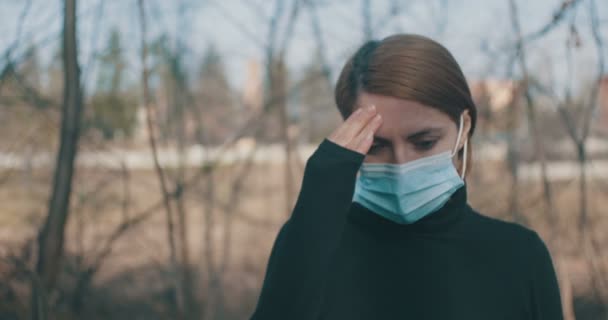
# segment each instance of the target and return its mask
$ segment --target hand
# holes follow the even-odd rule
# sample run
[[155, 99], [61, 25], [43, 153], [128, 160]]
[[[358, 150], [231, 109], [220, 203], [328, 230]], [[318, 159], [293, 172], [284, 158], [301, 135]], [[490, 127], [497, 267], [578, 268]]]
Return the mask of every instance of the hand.
[[333, 132], [327, 139], [343, 147], [366, 155], [372, 144], [374, 134], [381, 124], [382, 120], [374, 105], [369, 105], [371, 106], [359, 108], [346, 119], [344, 123]]

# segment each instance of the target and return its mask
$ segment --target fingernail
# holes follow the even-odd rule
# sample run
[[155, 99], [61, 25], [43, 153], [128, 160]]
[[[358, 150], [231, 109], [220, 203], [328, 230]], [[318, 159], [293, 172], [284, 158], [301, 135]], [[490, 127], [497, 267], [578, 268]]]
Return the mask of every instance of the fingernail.
[[381, 119], [382, 118], [380, 114], [378, 114], [374, 117], [374, 121], [380, 121]]
[[376, 107], [375, 109], [375, 105], [371, 104], [373, 105], [368, 106], [367, 110], [371, 112], [375, 111]]

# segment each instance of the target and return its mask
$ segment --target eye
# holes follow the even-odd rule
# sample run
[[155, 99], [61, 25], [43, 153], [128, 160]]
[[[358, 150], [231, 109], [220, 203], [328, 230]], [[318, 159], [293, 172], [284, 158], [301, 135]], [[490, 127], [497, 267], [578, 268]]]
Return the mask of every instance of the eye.
[[421, 151], [427, 151], [433, 148], [435, 145], [437, 141], [438, 140], [421, 140], [423, 141], [418, 141], [414, 143], [416, 149], [420, 150]]
[[368, 152], [368, 154], [375, 154], [379, 152], [384, 146], [383, 144], [378, 142], [374, 142], [371, 146]]

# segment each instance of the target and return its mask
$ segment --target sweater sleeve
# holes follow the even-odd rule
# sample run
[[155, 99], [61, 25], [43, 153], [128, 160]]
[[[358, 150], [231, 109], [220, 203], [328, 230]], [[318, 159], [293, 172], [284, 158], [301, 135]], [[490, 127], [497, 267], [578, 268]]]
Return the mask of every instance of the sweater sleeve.
[[539, 236], [535, 233], [533, 248], [533, 255], [534, 267], [532, 277], [533, 320], [559, 320], [563, 319], [562, 307], [558, 282], [550, 254], [545, 244]]
[[364, 159], [364, 155], [342, 147], [326, 139], [320, 145], [307, 162], [300, 192], [291, 216], [281, 229], [273, 246], [260, 296], [251, 320], [315, 319], [321, 302], [325, 272], [329, 266], [332, 255], [337, 248], [352, 200], [357, 172]]

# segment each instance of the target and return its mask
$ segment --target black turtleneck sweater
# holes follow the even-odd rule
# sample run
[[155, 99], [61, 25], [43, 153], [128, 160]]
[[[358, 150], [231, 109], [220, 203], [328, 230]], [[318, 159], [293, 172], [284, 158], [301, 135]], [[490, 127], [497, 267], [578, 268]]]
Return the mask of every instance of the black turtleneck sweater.
[[325, 140], [307, 162], [302, 187], [292, 215], [280, 230], [273, 247], [260, 297], [252, 320], [416, 319], [441, 320], [476, 320], [519, 319], [552, 320], [563, 319], [558, 286], [550, 255], [544, 243], [535, 232], [513, 223], [504, 222], [479, 214], [467, 205], [466, 187], [459, 189], [441, 209], [410, 225], [397, 224], [378, 215], [352, 200], [357, 172], [364, 159], [363, 155]]

